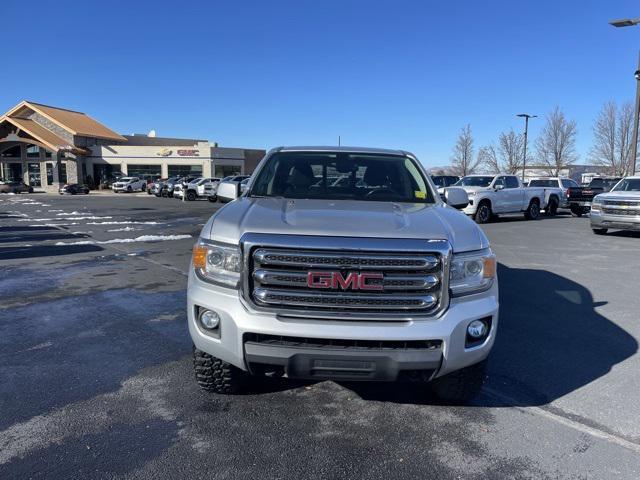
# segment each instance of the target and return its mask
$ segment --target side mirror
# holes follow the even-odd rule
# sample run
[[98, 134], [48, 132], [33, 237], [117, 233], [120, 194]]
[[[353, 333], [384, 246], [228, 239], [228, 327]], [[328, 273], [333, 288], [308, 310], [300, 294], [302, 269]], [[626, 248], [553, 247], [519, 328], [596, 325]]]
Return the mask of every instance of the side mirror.
[[458, 209], [463, 209], [467, 207], [469, 203], [469, 198], [467, 192], [463, 188], [457, 187], [449, 187], [444, 189], [445, 202], [452, 207]]
[[506, 187], [502, 184], [498, 184], [494, 186], [495, 191], [498, 191], [503, 189]]

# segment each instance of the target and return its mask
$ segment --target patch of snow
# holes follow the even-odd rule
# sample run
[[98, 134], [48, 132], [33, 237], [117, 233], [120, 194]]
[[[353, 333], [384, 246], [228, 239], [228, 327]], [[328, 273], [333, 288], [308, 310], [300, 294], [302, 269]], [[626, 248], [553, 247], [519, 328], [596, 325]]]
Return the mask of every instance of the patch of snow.
[[63, 219], [58, 219], [61, 220], [89, 220], [106, 219], [113, 218], [110, 216], [80, 216], [78, 217], [67, 217]]
[[52, 223], [42, 224], [28, 225], [28, 227], [50, 227], [65, 226], [69, 226], [78, 225], [78, 223], [77, 222], [73, 222], [71, 223], [55, 223], [57, 224]]
[[[65, 216], [84, 215], [94, 215], [90, 212], [84, 212], [72, 211], [74, 212], [66, 213], [68, 212], [58, 213], [55, 215], [59, 216]], [[57, 210], [60, 211], [62, 210]]]
[[136, 224], [155, 225], [160, 224], [160, 222], [150, 221], [108, 221], [104, 222], [88, 222], [87, 225], [107, 225], [128, 224]]
[[55, 246], [78, 245], [105, 244], [127, 243], [148, 242], [155, 242], [179, 240], [191, 238], [191, 235], [145, 235], [134, 238], [113, 239], [104, 241], [90, 240], [74, 242], [57, 242]]
[[106, 231], [109, 232], [116, 232], [129, 231], [133, 231], [138, 230], [138, 229], [131, 227], [122, 227], [124, 228], [110, 229]]
[[42, 221], [53, 221], [58, 219], [48, 218], [35, 218], [29, 219], [31, 218], [26, 218], [24, 219], [19, 219], [18, 222], [35, 221], [37, 222]]

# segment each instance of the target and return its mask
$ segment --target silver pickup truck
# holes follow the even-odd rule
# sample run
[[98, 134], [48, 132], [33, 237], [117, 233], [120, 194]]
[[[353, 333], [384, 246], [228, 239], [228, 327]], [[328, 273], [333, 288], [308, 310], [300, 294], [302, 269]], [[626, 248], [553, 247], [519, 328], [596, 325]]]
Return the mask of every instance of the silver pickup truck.
[[601, 235], [606, 234], [609, 229], [633, 230], [640, 231], [640, 176], [634, 176], [622, 179], [614, 186], [610, 192], [599, 194], [595, 196], [591, 205], [591, 209], [590, 222], [593, 232]]
[[560, 201], [561, 188], [542, 188], [524, 187], [517, 175], [498, 174], [500, 175], [467, 175], [454, 185], [465, 188], [470, 198], [469, 205], [464, 209], [464, 213], [474, 218], [477, 223], [486, 223], [499, 214], [524, 213], [526, 219], [534, 220], [539, 218], [541, 210], [553, 206], [554, 214]]
[[465, 208], [469, 198], [462, 188], [446, 188], [445, 204], [417, 158], [403, 151], [338, 147], [288, 148], [272, 149], [260, 163], [243, 196], [218, 210], [203, 228], [194, 250], [188, 284], [188, 326], [194, 345], [194, 362], [197, 381], [206, 390], [233, 394], [247, 384], [253, 374], [319, 380], [430, 381], [434, 392], [446, 402], [465, 402], [481, 389], [485, 362], [494, 342], [498, 320], [498, 288], [495, 257], [482, 230], [456, 208]]

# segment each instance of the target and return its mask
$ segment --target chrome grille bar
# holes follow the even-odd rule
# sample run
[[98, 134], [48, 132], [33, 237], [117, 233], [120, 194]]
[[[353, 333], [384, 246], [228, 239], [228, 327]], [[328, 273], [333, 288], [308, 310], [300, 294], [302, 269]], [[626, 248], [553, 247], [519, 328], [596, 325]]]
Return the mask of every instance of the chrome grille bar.
[[313, 268], [336, 268], [386, 270], [431, 270], [438, 266], [438, 258], [433, 255], [388, 255], [353, 253], [297, 252], [281, 252], [276, 250], [258, 249], [254, 254], [254, 261], [260, 265]]
[[[382, 284], [385, 290], [429, 290], [438, 285], [439, 281], [438, 276], [431, 274], [414, 274], [412, 275], [387, 273], [382, 281], [371, 281], [371, 284]], [[307, 280], [307, 272], [297, 271], [265, 269], [259, 268], [254, 271], [253, 276], [254, 280], [262, 286], [305, 287]]]
[[306, 307], [336, 307], [350, 309], [393, 310], [405, 310], [424, 309], [432, 307], [437, 303], [437, 298], [433, 295], [412, 296], [386, 295], [362, 295], [341, 293], [337, 294], [324, 294], [305, 291], [279, 290], [273, 289], [255, 288], [253, 297], [260, 303], [270, 305], [290, 305]]

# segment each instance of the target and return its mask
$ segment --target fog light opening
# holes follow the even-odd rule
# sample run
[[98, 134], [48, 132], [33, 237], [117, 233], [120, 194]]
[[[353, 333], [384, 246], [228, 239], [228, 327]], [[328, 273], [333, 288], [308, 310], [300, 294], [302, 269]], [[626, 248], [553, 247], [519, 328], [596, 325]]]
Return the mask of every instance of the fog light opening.
[[467, 326], [465, 347], [468, 348], [474, 347], [482, 344], [488, 337], [491, 326], [491, 317], [487, 317], [485, 318], [479, 319], [471, 321]]
[[214, 311], [210, 310], [202, 309], [199, 315], [199, 321], [203, 328], [210, 330], [214, 330], [218, 328], [220, 324], [220, 316]]
[[488, 328], [485, 322], [481, 320], [474, 320], [468, 325], [467, 331], [470, 336], [475, 339], [479, 339], [485, 336], [488, 330]]

